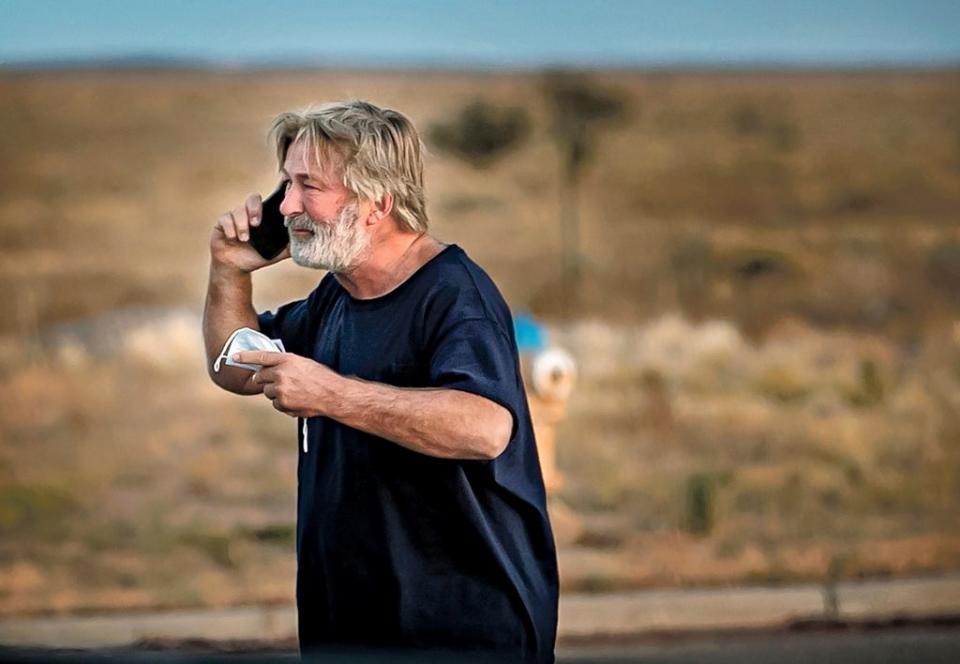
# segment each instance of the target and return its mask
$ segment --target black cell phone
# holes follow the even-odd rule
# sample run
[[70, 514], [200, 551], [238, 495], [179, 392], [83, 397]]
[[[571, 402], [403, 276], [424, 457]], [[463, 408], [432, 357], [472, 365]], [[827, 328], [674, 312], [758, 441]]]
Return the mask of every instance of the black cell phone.
[[279, 209], [285, 194], [285, 187], [282, 183], [277, 190], [262, 202], [262, 211], [260, 223], [256, 226], [250, 226], [250, 243], [264, 259], [271, 260], [281, 253], [290, 241], [288, 231], [284, 224], [284, 217]]

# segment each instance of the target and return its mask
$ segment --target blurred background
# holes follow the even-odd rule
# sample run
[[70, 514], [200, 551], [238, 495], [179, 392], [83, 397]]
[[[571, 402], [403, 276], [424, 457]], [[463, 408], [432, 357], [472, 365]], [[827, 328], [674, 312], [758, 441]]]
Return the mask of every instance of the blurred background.
[[[514, 312], [536, 328], [534, 350], [562, 347], [577, 364], [573, 391], [538, 422], [555, 445], [552, 501], [564, 593], [810, 583], [948, 575], [960, 571], [960, 26], [960, 6], [953, 2], [428, 2], [395, 3], [365, 0], [346, 8], [333, 2], [0, 2], [0, 309], [0, 606], [0, 617], [145, 609], [293, 606], [295, 570], [296, 424], [262, 400], [221, 392], [207, 378], [200, 328], [212, 224], [251, 192], [269, 193], [279, 178], [266, 131], [276, 113], [328, 100], [363, 98], [411, 116], [427, 142], [427, 190], [433, 235], [463, 247], [496, 281]], [[286, 262], [254, 275], [258, 311], [305, 297], [323, 275]]]

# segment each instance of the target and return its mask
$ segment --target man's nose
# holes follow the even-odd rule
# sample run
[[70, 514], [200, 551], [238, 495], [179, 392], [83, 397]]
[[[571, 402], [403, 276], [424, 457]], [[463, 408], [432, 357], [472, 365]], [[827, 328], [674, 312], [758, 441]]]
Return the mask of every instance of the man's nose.
[[296, 191], [296, 186], [290, 186], [286, 191], [283, 199], [279, 208], [280, 212], [286, 217], [296, 216], [302, 213], [301, 197]]

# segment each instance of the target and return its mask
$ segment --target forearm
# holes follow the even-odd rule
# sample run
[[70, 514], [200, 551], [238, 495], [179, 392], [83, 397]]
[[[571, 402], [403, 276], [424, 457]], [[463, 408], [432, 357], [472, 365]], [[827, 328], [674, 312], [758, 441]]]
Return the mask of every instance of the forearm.
[[221, 351], [229, 335], [238, 328], [245, 327], [259, 329], [255, 310], [252, 304], [252, 280], [250, 274], [233, 269], [220, 267], [211, 264], [202, 324], [207, 360], [207, 370], [212, 380], [218, 385], [229, 391], [242, 394], [254, 394], [263, 391], [261, 387], [253, 385], [250, 381], [251, 372], [221, 363], [220, 371], [215, 373], [212, 368], [213, 363]]
[[328, 416], [346, 425], [386, 439], [417, 452], [437, 457], [456, 459], [492, 459], [499, 455], [507, 445], [512, 427], [512, 416], [504, 407], [480, 396], [457, 390], [438, 388], [404, 388], [348, 377], [340, 377], [325, 409]]

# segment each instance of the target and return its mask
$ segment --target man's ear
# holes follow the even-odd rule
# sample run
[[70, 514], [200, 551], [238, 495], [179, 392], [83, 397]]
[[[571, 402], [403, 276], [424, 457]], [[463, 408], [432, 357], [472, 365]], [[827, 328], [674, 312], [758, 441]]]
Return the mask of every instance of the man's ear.
[[372, 201], [371, 216], [378, 221], [386, 217], [392, 212], [393, 206], [393, 196], [389, 193], [385, 193], [380, 199]]

